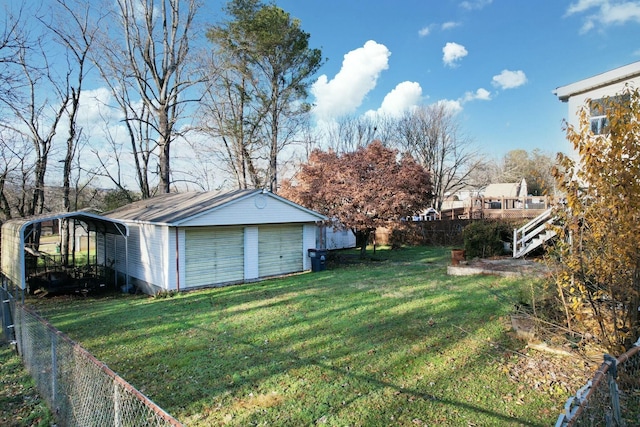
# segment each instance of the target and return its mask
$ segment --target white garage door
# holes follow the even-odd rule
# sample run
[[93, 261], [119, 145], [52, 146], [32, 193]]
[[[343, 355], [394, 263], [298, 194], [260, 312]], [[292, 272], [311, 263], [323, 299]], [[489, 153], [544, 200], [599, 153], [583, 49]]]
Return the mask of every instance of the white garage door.
[[244, 277], [244, 236], [242, 227], [201, 227], [193, 229], [187, 229], [185, 235], [185, 253], [186, 287], [204, 286], [221, 283], [242, 281]]
[[285, 226], [263, 226], [259, 227], [258, 247], [259, 253], [259, 275], [262, 277], [303, 271], [303, 229], [302, 225], [287, 225]]

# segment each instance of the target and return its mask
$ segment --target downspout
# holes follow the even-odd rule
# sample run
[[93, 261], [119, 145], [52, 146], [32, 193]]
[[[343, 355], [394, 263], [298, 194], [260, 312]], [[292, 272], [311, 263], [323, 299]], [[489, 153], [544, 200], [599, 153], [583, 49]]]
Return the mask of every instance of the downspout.
[[180, 279], [179, 258], [179, 250], [178, 231], [178, 227], [176, 227], [175, 230], [175, 243], [176, 265], [176, 287], [178, 292], [180, 292]]

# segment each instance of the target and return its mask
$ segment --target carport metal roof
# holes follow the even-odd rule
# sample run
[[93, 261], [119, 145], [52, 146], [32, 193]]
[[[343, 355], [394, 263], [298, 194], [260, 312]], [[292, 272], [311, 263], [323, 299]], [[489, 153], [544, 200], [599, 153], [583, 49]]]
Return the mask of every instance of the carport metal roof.
[[[63, 219], [72, 219], [86, 223], [88, 231], [104, 234], [113, 234], [123, 236], [126, 242], [129, 235], [129, 227], [121, 221], [84, 211], [76, 211], [7, 220], [2, 224], [1, 245], [1, 269], [4, 276], [23, 290], [26, 288], [25, 245], [25, 240], [33, 231], [33, 226], [38, 223]], [[125, 246], [127, 253], [129, 249]], [[126, 253], [125, 258], [129, 258]]]

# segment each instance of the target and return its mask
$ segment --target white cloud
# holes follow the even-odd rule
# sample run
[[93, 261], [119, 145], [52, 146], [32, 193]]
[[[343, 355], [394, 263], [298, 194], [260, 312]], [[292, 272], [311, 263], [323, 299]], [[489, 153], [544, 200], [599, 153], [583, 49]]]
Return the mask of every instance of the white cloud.
[[391, 91], [386, 95], [379, 109], [375, 111], [371, 110], [366, 113], [368, 115], [376, 115], [376, 114], [393, 117], [400, 117], [406, 112], [419, 105], [422, 98], [422, 89], [418, 82], [412, 82], [406, 81], [399, 84]]
[[456, 27], [460, 26], [460, 23], [451, 21], [447, 22], [446, 22], [441, 25], [441, 29], [444, 31], [452, 29]]
[[503, 70], [500, 74], [493, 76], [492, 83], [493, 85], [502, 89], [509, 89], [516, 88], [525, 84], [527, 80], [525, 73], [521, 70], [515, 71]]
[[419, 36], [422, 37], [428, 36], [430, 34], [431, 30], [429, 26], [425, 27], [424, 27], [418, 31]]
[[468, 0], [460, 3], [460, 7], [461, 7], [468, 10], [478, 10], [483, 8], [491, 4], [493, 0]]
[[332, 80], [328, 79], [326, 75], [321, 75], [311, 88], [311, 92], [315, 97], [314, 112], [318, 119], [327, 120], [354, 112], [361, 104], [366, 95], [375, 88], [379, 74], [388, 68], [388, 59], [391, 54], [387, 47], [374, 41], [367, 41], [363, 47], [354, 50], [344, 55], [342, 67]]
[[455, 114], [459, 113], [463, 110], [462, 103], [458, 100], [451, 100], [443, 99], [445, 100], [440, 100], [435, 104], [443, 106], [453, 114]]
[[468, 52], [465, 47], [459, 44], [453, 42], [449, 42], [442, 48], [443, 54], [443, 61], [446, 66], [453, 67], [457, 65], [457, 61], [461, 60], [463, 57], [467, 56]]
[[466, 92], [462, 102], [467, 102], [475, 100], [482, 100], [486, 101], [491, 100], [491, 93], [485, 89], [484, 88], [480, 88], [473, 92]]
[[97, 122], [101, 124], [106, 120], [110, 122], [119, 120], [119, 117], [113, 117], [114, 113], [113, 109], [108, 107], [112, 101], [112, 95], [110, 90], [105, 87], [100, 87], [100, 88], [88, 90], [83, 90], [80, 97], [79, 120], [82, 123], [95, 126]]
[[580, 0], [577, 2], [569, 5], [567, 10], [567, 14], [580, 13], [591, 8], [600, 6], [603, 4], [608, 2], [608, 0]]
[[566, 12], [566, 16], [577, 14], [588, 14], [584, 18], [584, 23], [580, 32], [587, 32], [594, 28], [598, 27], [614, 25], [621, 25], [630, 22], [640, 23], [640, 2], [636, 1], [620, 0], [580, 0], [569, 5]]

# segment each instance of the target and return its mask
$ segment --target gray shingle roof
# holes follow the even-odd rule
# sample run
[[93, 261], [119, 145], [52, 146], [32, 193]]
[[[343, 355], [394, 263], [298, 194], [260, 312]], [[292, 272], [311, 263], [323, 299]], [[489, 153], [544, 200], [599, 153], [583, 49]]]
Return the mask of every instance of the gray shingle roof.
[[141, 200], [106, 213], [106, 217], [127, 221], [134, 221], [154, 223], [172, 224], [205, 212], [262, 191], [258, 189], [238, 190], [227, 192], [192, 192], [163, 194], [149, 199]]

